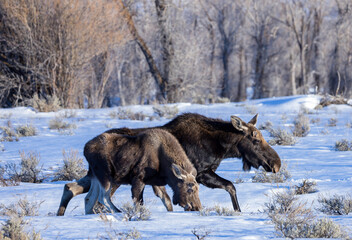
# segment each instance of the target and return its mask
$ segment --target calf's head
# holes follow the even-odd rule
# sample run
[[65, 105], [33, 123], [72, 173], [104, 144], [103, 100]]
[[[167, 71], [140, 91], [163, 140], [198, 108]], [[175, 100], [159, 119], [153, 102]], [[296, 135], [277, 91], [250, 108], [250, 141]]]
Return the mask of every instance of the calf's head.
[[231, 120], [233, 127], [243, 134], [243, 138], [238, 142], [237, 147], [238, 151], [241, 155], [243, 163], [243, 170], [248, 171], [252, 168], [250, 167], [259, 168], [261, 165], [266, 171], [275, 173], [278, 172], [281, 166], [281, 162], [280, 158], [277, 153], [266, 141], [263, 137], [261, 133], [256, 127], [257, 120], [258, 114], [256, 114], [247, 124], [239, 118], [235, 116], [231, 116]]
[[179, 166], [175, 164], [172, 164], [172, 172], [174, 176], [175, 176], [177, 180], [175, 185], [173, 188], [174, 192], [173, 199], [173, 203], [179, 205], [184, 208], [185, 211], [198, 211], [202, 208], [201, 203], [199, 197], [199, 186], [196, 180], [196, 171], [197, 170], [193, 169], [192, 174], [188, 173], [183, 169]]

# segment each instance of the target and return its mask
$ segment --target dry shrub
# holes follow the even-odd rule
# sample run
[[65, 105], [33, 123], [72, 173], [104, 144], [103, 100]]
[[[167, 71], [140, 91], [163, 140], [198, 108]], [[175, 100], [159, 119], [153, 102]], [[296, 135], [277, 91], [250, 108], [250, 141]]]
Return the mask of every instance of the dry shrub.
[[221, 97], [217, 96], [215, 100], [215, 103], [229, 103], [230, 101], [230, 99], [226, 97]]
[[252, 178], [252, 182], [257, 183], [282, 183], [291, 178], [291, 173], [288, 171], [286, 162], [282, 161], [282, 164], [280, 169], [279, 172], [275, 173], [266, 172], [262, 167], [255, 171], [255, 175]]
[[267, 209], [264, 210], [274, 224], [278, 236], [292, 239], [297, 238], [347, 238], [348, 236], [346, 232], [340, 226], [329, 219], [317, 219], [310, 208], [307, 208], [306, 203], [298, 202], [293, 191], [282, 193], [278, 193], [274, 194], [270, 202], [266, 204]]
[[257, 113], [258, 111], [257, 112], [257, 107], [253, 105], [245, 105], [244, 107], [248, 113], [253, 115]]
[[5, 176], [3, 175], [7, 174], [7, 165], [4, 166], [0, 165], [0, 186], [4, 187], [11, 186], [15, 186], [19, 185], [19, 182], [14, 179], [9, 178], [5, 178]]
[[313, 124], [319, 124], [321, 120], [319, 119], [321, 118], [313, 118], [309, 121]]
[[98, 239], [103, 240], [134, 240], [141, 239], [141, 233], [136, 229], [135, 228], [130, 230], [126, 232], [120, 232], [110, 226], [109, 229], [107, 229], [104, 235], [98, 234]]
[[207, 207], [203, 208], [199, 211], [199, 215], [202, 216], [234, 216], [239, 214], [240, 213], [236, 212], [232, 209], [227, 207], [223, 207], [219, 205], [215, 205], [214, 207]]
[[10, 120], [7, 121], [7, 126], [0, 126], [1, 133], [0, 134], [0, 142], [6, 141], [10, 142], [14, 141], [18, 141], [19, 139], [19, 137], [15, 130], [13, 128], [12, 124]]
[[42, 170], [42, 166], [39, 166], [40, 159], [40, 155], [36, 152], [29, 152], [27, 155], [24, 151], [20, 151], [21, 162], [20, 163], [21, 168], [15, 163], [8, 163], [3, 167], [4, 171], [4, 175], [5, 173], [9, 178], [10, 179], [5, 180], [11, 184], [11, 182], [15, 184], [19, 182], [23, 182], [38, 183], [42, 182], [44, 179], [41, 172]]
[[26, 197], [22, 199], [19, 199], [18, 202], [14, 203], [8, 205], [0, 204], [0, 215], [5, 216], [10, 216], [14, 215], [22, 217], [29, 216], [38, 216], [40, 205], [45, 201], [37, 202], [29, 202]]
[[283, 129], [279, 128], [275, 129], [272, 128], [268, 130], [270, 134], [273, 138], [269, 140], [269, 144], [272, 145], [294, 145], [296, 142], [297, 141], [295, 137], [290, 133]]
[[303, 137], [307, 136], [310, 131], [310, 129], [309, 118], [303, 114], [301, 112], [294, 120], [294, 127], [292, 131], [293, 135], [296, 137]]
[[335, 150], [338, 151], [352, 151], [352, 141], [348, 141], [347, 139], [343, 139], [339, 141], [336, 141], [335, 146]]
[[132, 204], [129, 202], [125, 203], [124, 203], [121, 208], [120, 208], [124, 216], [123, 219], [126, 221], [145, 221], [150, 219], [151, 213], [147, 207], [138, 203]]
[[57, 130], [62, 133], [66, 133], [67, 132], [70, 134], [72, 134], [73, 129], [75, 129], [77, 128], [76, 124], [72, 123], [71, 123], [64, 121], [64, 119], [59, 117], [55, 117], [55, 118], [50, 120], [49, 123], [49, 129]]
[[191, 231], [192, 233], [197, 239], [198, 240], [205, 240], [207, 237], [211, 232], [210, 230], [206, 229], [195, 228]]
[[315, 181], [311, 181], [307, 179], [304, 179], [303, 182], [296, 186], [295, 187], [295, 194], [299, 195], [312, 193], [317, 192], [316, 186], [316, 182]]
[[328, 121], [328, 126], [331, 127], [335, 127], [337, 124], [338, 120], [335, 118], [330, 118]]
[[33, 107], [35, 109], [40, 112], [55, 112], [59, 110], [61, 105], [60, 102], [60, 100], [55, 96], [47, 96], [46, 98], [40, 97], [39, 97], [37, 93], [35, 93], [30, 101], [29, 105]]
[[29, 223], [29, 221], [24, 220], [23, 216], [13, 215], [11, 215], [9, 219], [3, 225], [0, 231], [0, 240], [40, 240], [42, 239], [40, 233], [35, 231], [34, 229], [29, 233], [24, 230], [24, 229]]
[[18, 176], [21, 182], [39, 183], [43, 181], [42, 172], [41, 174], [42, 168], [42, 166], [39, 166], [40, 160], [40, 153], [30, 151], [27, 155], [24, 151], [20, 151], [21, 163], [20, 162], [21, 168], [21, 170], [19, 176]]
[[19, 137], [24, 137], [33, 136], [37, 135], [37, 131], [35, 127], [33, 125], [27, 124], [26, 125], [22, 125], [15, 128], [16, 132]]
[[87, 171], [84, 166], [83, 161], [83, 159], [79, 157], [78, 152], [78, 150], [75, 150], [71, 149], [67, 154], [65, 150], [62, 151], [63, 157], [63, 166], [61, 167], [55, 172], [53, 181], [71, 181], [75, 179], [76, 180], [80, 179], [86, 175]]
[[60, 119], [61, 118], [73, 118], [77, 117], [77, 112], [75, 110], [69, 109], [59, 114]]
[[156, 115], [160, 117], [162, 117], [168, 119], [174, 118], [179, 112], [178, 107], [176, 106], [160, 105], [158, 106], [153, 106], [153, 110]]
[[40, 205], [44, 202], [30, 202], [25, 198], [23, 199], [19, 199], [17, 203], [13, 203], [9, 205], [0, 204], [0, 215], [7, 216], [10, 218], [6, 222], [1, 228], [0, 239], [7, 240], [13, 239], [20, 240], [38, 240], [42, 239], [39, 233], [32, 230], [32, 232], [28, 233], [24, 230], [25, 226], [29, 224], [29, 221], [24, 220], [24, 216], [37, 216]]
[[317, 209], [325, 214], [332, 215], [348, 215], [351, 211], [352, 213], [352, 198], [349, 196], [339, 195], [335, 195], [329, 198], [323, 197], [321, 196], [318, 200], [318, 201], [321, 205], [321, 207]]
[[316, 106], [316, 108], [319, 107], [324, 107], [328, 106], [332, 104], [348, 104], [348, 99], [346, 99], [341, 96], [325, 95], [325, 96], [321, 98], [319, 105]]
[[142, 112], [134, 112], [129, 109], [125, 109], [127, 110], [120, 108], [119, 107], [117, 111], [111, 111], [109, 114], [110, 117], [113, 118], [124, 120], [134, 120], [143, 121], [148, 117]]
[[266, 121], [266, 122], [262, 124], [257, 128], [260, 130], [268, 130], [268, 131], [273, 128], [273, 123], [270, 121]]

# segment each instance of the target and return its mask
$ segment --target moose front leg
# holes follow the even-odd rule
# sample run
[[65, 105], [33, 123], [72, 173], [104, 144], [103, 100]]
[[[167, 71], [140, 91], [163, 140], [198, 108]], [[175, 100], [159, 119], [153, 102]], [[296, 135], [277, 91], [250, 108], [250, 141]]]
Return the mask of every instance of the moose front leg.
[[230, 195], [232, 201], [233, 207], [235, 211], [241, 212], [236, 193], [236, 189], [233, 184], [229, 181], [219, 176], [214, 172], [211, 170], [207, 170], [209, 171], [198, 173], [197, 176], [197, 182], [202, 184], [210, 188], [220, 188], [226, 190]]
[[168, 195], [164, 186], [158, 186], [154, 185], [152, 186], [153, 188], [154, 194], [161, 199], [163, 203], [167, 210], [168, 211], [173, 211], [173, 207], [169, 195]]

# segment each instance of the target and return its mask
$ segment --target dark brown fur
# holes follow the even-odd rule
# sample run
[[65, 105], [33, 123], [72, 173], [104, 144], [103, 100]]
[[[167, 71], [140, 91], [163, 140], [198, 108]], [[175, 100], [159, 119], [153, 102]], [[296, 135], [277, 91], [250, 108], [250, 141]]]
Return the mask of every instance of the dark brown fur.
[[93, 213], [94, 206], [98, 200], [108, 211], [113, 212], [119, 211], [112, 203], [110, 199], [110, 193], [113, 186], [118, 186], [122, 184], [132, 184], [132, 197], [135, 202], [143, 203], [143, 192], [145, 185], [162, 186], [169, 185], [174, 191], [173, 203], [178, 204], [188, 210], [199, 210], [201, 206], [198, 194], [198, 185], [195, 179], [196, 175], [196, 170], [191, 163], [180, 145], [173, 135], [164, 130], [158, 129], [151, 129], [142, 132], [135, 136], [131, 136], [112, 133], [104, 133], [92, 139], [85, 145], [84, 154], [89, 164], [90, 174], [91, 179], [95, 181], [92, 185], [88, 194], [85, 200], [86, 206], [86, 213]]
[[[231, 181], [222, 178], [215, 173], [216, 170], [224, 158], [242, 158], [243, 166], [243, 170], [248, 171], [252, 167], [256, 168], [263, 166], [266, 171], [278, 172], [281, 165], [281, 161], [275, 150], [266, 142], [261, 133], [255, 126], [257, 121], [257, 114], [247, 123], [235, 116], [231, 117], [230, 121], [225, 121], [218, 119], [209, 118], [198, 114], [187, 113], [179, 116], [163, 126], [157, 127], [165, 130], [171, 133], [179, 142], [186, 153], [189, 159], [197, 170], [197, 182], [211, 188], [221, 188], [226, 190], [230, 195], [235, 210], [240, 211], [235, 188]], [[74, 183], [66, 184], [60, 205], [58, 215], [63, 215], [69, 201], [75, 196], [88, 191], [90, 182], [89, 175]], [[145, 130], [144, 128], [136, 129], [120, 128], [108, 130], [107, 133], [119, 133], [133, 136]], [[159, 197], [163, 195], [163, 200], [167, 199], [165, 188], [161, 187], [154, 190]]]

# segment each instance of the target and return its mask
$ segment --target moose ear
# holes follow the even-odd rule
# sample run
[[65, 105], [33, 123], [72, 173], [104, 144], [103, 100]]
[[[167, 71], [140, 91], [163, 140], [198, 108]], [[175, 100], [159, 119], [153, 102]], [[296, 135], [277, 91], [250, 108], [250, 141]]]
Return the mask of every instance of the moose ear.
[[258, 113], [247, 123], [250, 123], [255, 126], [256, 126], [256, 125], [258, 118]]
[[248, 130], [248, 128], [242, 124], [244, 123], [243, 122], [239, 117], [235, 116], [231, 116], [231, 122], [232, 124], [236, 130], [244, 132]]
[[186, 178], [186, 175], [183, 174], [183, 170], [184, 171], [179, 165], [172, 163], [172, 164], [171, 168], [173, 173], [177, 178], [182, 180]]

